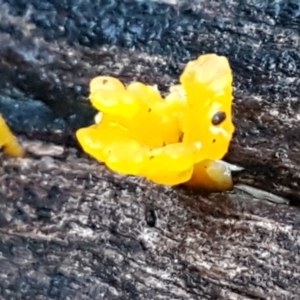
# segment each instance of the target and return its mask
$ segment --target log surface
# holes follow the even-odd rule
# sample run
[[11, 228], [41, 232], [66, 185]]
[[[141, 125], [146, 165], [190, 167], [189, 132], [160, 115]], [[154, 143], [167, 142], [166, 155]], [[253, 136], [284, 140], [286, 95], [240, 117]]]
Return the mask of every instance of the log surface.
[[300, 209], [254, 201], [251, 197], [237, 193], [203, 195], [189, 194], [185, 191], [159, 187], [135, 178], [118, 177], [107, 171], [97, 163], [78, 155], [73, 150], [62, 161], [49, 158], [4, 159], [0, 171], [1, 214], [0, 271], [0, 292], [4, 299], [297, 299], [300, 294], [299, 262], [300, 236]]
[[[59, 143], [65, 148], [66, 155], [59, 157], [31, 155], [24, 159], [12, 159], [1, 156], [0, 175], [0, 294], [3, 299], [299, 299], [300, 292], [299, 235], [300, 231], [299, 188], [299, 82], [299, 1], [293, 1], [234, 1], [163, 1], [144, 1], [98, 0], [92, 1], [0, 0], [0, 110], [14, 130], [27, 138]], [[210, 51], [229, 57], [235, 76], [235, 115], [236, 133], [226, 160], [244, 167], [245, 171], [237, 176], [236, 181], [249, 184], [288, 198], [292, 205], [277, 205], [257, 200], [252, 196], [237, 191], [221, 194], [192, 193], [184, 190], [160, 187], [136, 178], [116, 176], [74, 148], [74, 130], [91, 122], [94, 113], [87, 99], [89, 79], [99, 74], [117, 76], [127, 83], [135, 79], [157, 85], [165, 93], [169, 85], [175, 83], [186, 62]]]

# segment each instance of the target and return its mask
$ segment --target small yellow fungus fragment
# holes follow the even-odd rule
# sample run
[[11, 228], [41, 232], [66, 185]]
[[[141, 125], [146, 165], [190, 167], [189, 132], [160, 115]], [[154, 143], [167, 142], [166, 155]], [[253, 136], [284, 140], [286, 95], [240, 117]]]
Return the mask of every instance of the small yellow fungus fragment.
[[197, 188], [202, 188], [214, 191], [219, 191], [228, 190], [232, 189], [233, 185], [231, 174], [230, 170], [223, 164], [217, 161], [208, 160], [204, 160], [194, 165], [194, 170], [190, 180], [185, 183], [185, 185], [190, 187]]
[[232, 182], [231, 175], [224, 165], [218, 162], [227, 152], [234, 130], [232, 122], [232, 75], [228, 60], [224, 57], [213, 54], [206, 54], [187, 64], [180, 78], [180, 84], [170, 87], [170, 93], [163, 99], [156, 87], [148, 86], [139, 82], [133, 82], [126, 87], [117, 79], [105, 76], [100, 76], [93, 79], [90, 84], [90, 101], [99, 112], [96, 118], [96, 125], [77, 130], [77, 138], [85, 152], [104, 163], [112, 170], [119, 173], [144, 177], [159, 184], [172, 185], [185, 184], [192, 187], [200, 187], [212, 190], [226, 190], [232, 188]]
[[4, 152], [12, 156], [20, 157], [24, 156], [24, 151], [18, 142], [16, 138], [12, 133], [1, 114], [0, 115], [0, 147], [3, 148]]

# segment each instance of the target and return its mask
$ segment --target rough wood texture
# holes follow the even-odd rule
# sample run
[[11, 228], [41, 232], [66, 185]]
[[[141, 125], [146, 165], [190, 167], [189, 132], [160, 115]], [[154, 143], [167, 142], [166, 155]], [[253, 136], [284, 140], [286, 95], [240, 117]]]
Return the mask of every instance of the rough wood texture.
[[190, 195], [183, 191], [157, 187], [141, 180], [114, 176], [96, 163], [83, 157], [78, 157], [73, 151], [63, 160], [29, 158], [21, 160], [5, 159], [0, 170], [1, 251], [0, 268], [0, 293], [6, 299], [292, 299], [300, 294], [299, 261], [300, 222], [299, 211], [288, 206], [277, 206], [268, 203], [254, 202], [251, 198], [238, 194]]
[[300, 212], [298, 207], [275, 205], [256, 201], [251, 197], [237, 192], [206, 195], [159, 187], [137, 179], [116, 176], [88, 158], [82, 157], [71, 146], [73, 129], [89, 122], [93, 113], [86, 98], [88, 80], [97, 74], [115, 75], [127, 82], [136, 79], [159, 85], [164, 92], [176, 80], [186, 62], [202, 53], [213, 52], [226, 55], [230, 59], [235, 75], [235, 119], [237, 130], [227, 160], [246, 167], [245, 172], [236, 179], [287, 196], [295, 206], [300, 203], [299, 196], [299, 78], [299, 3], [295, 1], [252, 1], [250, 5], [240, 1], [177, 1], [177, 5], [141, 1], [99, 0], [92, 1], [0, 0], [0, 109], [16, 131], [30, 137], [63, 143], [69, 153], [64, 157], [31, 157], [21, 160], [1, 158], [0, 179], [0, 252], [0, 295], [6, 299], [300, 299], [299, 235]]

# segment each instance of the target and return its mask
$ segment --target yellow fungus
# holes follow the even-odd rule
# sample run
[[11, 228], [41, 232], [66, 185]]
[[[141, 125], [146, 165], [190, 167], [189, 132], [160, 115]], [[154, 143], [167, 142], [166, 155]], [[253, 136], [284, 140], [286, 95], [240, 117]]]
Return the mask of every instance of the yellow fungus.
[[211, 190], [226, 190], [232, 188], [231, 174], [223, 165], [218, 162], [227, 152], [234, 130], [232, 119], [232, 74], [228, 60], [224, 57], [213, 54], [206, 54], [187, 64], [180, 78], [180, 84], [171, 87], [168, 95], [163, 99], [156, 87], [149, 86], [139, 82], [133, 82], [126, 87], [117, 79], [105, 76], [100, 76], [93, 79], [90, 84], [90, 101], [99, 112], [96, 118], [96, 125], [77, 130], [77, 138], [85, 152], [107, 165], [112, 170], [119, 173], [144, 177], [159, 184], [172, 185], [186, 184], [187, 186], [207, 188]]
[[12, 133], [1, 114], [0, 115], [0, 147], [3, 148], [4, 152], [12, 156], [21, 157], [24, 155], [24, 151], [18, 142], [16, 138]]
[[231, 174], [230, 170], [223, 164], [217, 161], [208, 160], [204, 160], [194, 165], [193, 173], [189, 180], [184, 185], [195, 188], [203, 188], [208, 189], [214, 191], [219, 191], [228, 190], [232, 189], [233, 185]]

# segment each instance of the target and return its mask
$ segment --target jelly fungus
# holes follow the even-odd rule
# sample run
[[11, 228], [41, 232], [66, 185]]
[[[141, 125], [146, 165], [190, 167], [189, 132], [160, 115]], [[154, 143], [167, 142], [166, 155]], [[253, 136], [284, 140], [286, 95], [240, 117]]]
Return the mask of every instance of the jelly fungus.
[[232, 73], [227, 58], [214, 54], [206, 54], [187, 64], [180, 78], [180, 84], [171, 87], [168, 95], [164, 99], [156, 88], [139, 82], [133, 82], [126, 87], [116, 78], [101, 76], [94, 78], [90, 83], [90, 99], [92, 104], [99, 112], [96, 117], [96, 123], [90, 127], [79, 129], [76, 134], [78, 140], [84, 151], [96, 159], [106, 164], [108, 168], [119, 173], [144, 177], [156, 183], [172, 186], [182, 184], [192, 187], [199, 187], [214, 190], [227, 190], [232, 188], [232, 180], [230, 172], [225, 166], [217, 161], [223, 158], [227, 152], [234, 130], [232, 119]]
[[12, 156], [20, 157], [24, 156], [24, 151], [20, 145], [19, 144], [16, 138], [12, 133], [2, 116], [0, 113], [0, 146], [4, 151], [6, 153]]

